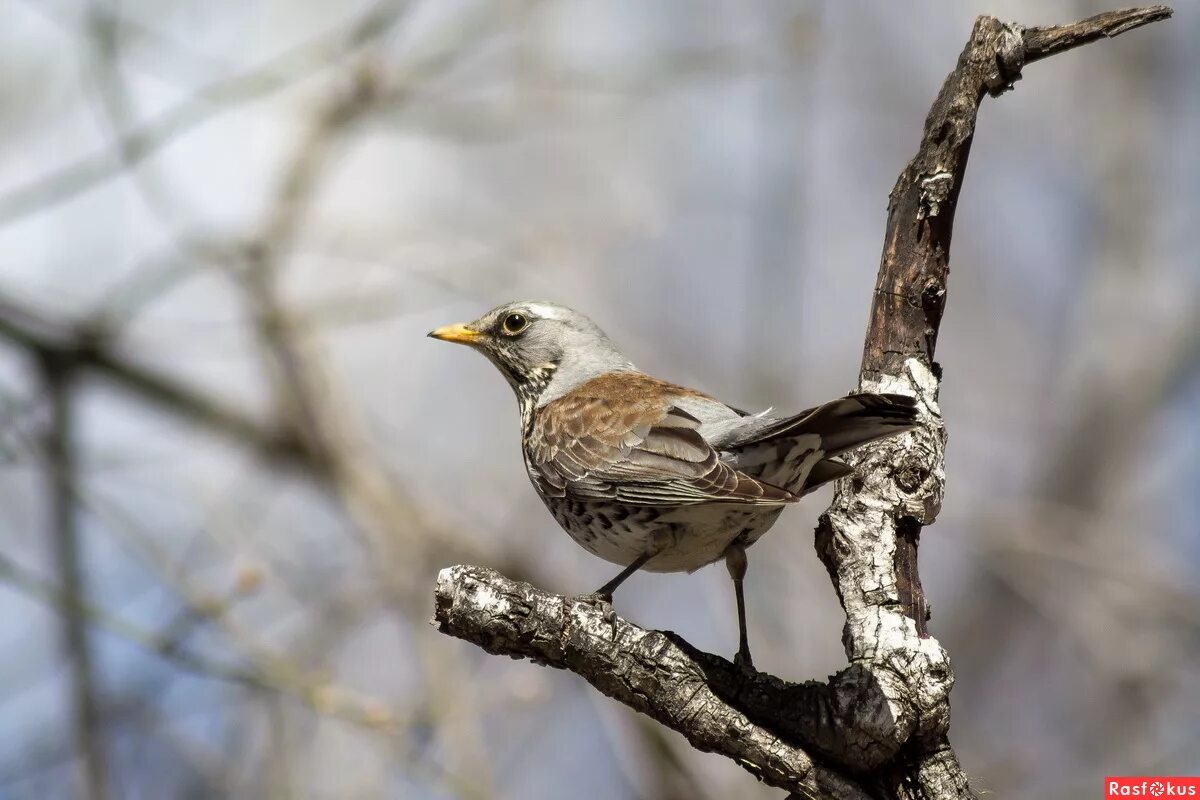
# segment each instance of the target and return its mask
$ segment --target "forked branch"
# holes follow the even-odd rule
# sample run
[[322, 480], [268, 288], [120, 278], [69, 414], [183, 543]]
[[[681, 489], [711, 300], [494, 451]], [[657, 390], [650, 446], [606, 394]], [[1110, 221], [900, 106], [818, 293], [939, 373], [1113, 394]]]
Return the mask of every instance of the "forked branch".
[[949, 799], [974, 797], [947, 737], [952, 673], [946, 652], [926, 631], [928, 611], [918, 572], [917, 551], [921, 529], [935, 520], [943, 496], [945, 431], [937, 401], [942, 372], [933, 357], [946, 297], [952, 225], [981, 101], [1012, 88], [1025, 64], [1171, 16], [1169, 7], [1154, 6], [1106, 13], [1069, 25], [1028, 29], [987, 16], [978, 18], [969, 40], [931, 108], [917, 154], [902, 171], [890, 196], [887, 230], [860, 373], [861, 391], [906, 393], [919, 399], [923, 425], [912, 433], [881, 442], [855, 458], [856, 476], [840, 481], [834, 501], [819, 523], [815, 542], [846, 613], [845, 644], [850, 665], [825, 683], [789, 684], [767, 675], [744, 675], [723, 659], [699, 652], [673, 634], [645, 630], [618, 618], [610, 624], [597, 607], [541, 591], [480, 567], [451, 567], [440, 573], [434, 623], [443, 631], [495, 652], [574, 671], [604, 693], [682, 733], [695, 748], [728, 755], [768, 784], [790, 790], [796, 797]]

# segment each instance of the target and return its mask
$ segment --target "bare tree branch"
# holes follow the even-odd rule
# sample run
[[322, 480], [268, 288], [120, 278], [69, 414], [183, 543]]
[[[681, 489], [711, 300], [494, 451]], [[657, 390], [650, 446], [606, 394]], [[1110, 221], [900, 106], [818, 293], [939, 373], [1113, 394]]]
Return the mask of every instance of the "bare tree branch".
[[4, 224], [51, 207], [119, 174], [154, 154], [177, 137], [221, 111], [261, 98], [291, 85], [338, 58], [385, 34], [400, 17], [406, 5], [392, 0], [383, 0], [353, 21], [283, 54], [252, 70], [220, 80], [199, 90], [194, 96], [122, 134], [110, 147], [0, 196], [0, 224]]
[[[444, 633], [471, 641], [491, 653], [530, 658], [548, 666], [575, 671], [600, 691], [648, 715], [685, 735], [694, 747], [727, 755], [766, 783], [806, 796], [869, 797], [862, 787], [834, 769], [817, 765], [808, 753], [784, 740], [779, 734], [757, 724], [720, 694], [740, 688], [751, 696], [758, 681], [741, 687], [742, 680], [751, 681], [726, 660], [695, 650], [673, 634], [646, 630], [617, 617], [611, 624], [605, 618], [605, 610], [595, 604], [551, 594], [482, 567], [457, 566], [444, 569], [437, 580], [435, 622]], [[776, 680], [762, 675], [760, 681]]]
[[1104, 38], [1110, 38], [1146, 24], [1171, 18], [1173, 10], [1164, 4], [1154, 6], [1125, 9], [1102, 13], [1073, 24], [1030, 28], [1024, 31], [1024, 63], [1028, 64], [1082, 45]]
[[[72, 369], [70, 364], [49, 357], [42, 359], [41, 366], [52, 415], [45, 439], [48, 507], [52, 527], [50, 539], [53, 543], [58, 576], [65, 601], [73, 606], [81, 606], [86, 600], [87, 595], [78, 530], [78, 514], [73, 492], [75, 481], [75, 461], [73, 457]], [[74, 748], [83, 765], [83, 795], [90, 800], [105, 800], [108, 796], [104, 727], [97, 696], [94, 666], [86, 621], [77, 615], [67, 614], [61, 616], [63, 641], [69, 665], [73, 708], [72, 724]]]
[[0, 581], [45, 604], [85, 628], [89, 626], [104, 630], [193, 674], [262, 691], [289, 695], [321, 714], [339, 718], [368, 730], [391, 736], [397, 728], [396, 716], [381, 700], [362, 696], [357, 692], [319, 677], [311, 676], [290, 661], [261, 650], [245, 654], [251, 663], [244, 667], [202, 657], [185, 646], [185, 640], [193, 628], [204, 620], [219, 617], [228, 601], [213, 601], [207, 609], [193, 608], [178, 616], [162, 631], [147, 630], [31, 573], [0, 553]]
[[1025, 63], [1170, 16], [1170, 9], [1159, 7], [1102, 14], [1072, 25], [1030, 29], [980, 16], [954, 71], [947, 78], [928, 115], [919, 151], [902, 172], [890, 196], [887, 231], [864, 350], [859, 387], [863, 391], [896, 391], [918, 397], [925, 425], [912, 433], [883, 443], [851, 458], [860, 476], [839, 482], [838, 493], [817, 527], [817, 549], [832, 578], [847, 616], [844, 641], [851, 663], [867, 665], [896, 713], [891, 743], [906, 764], [884, 776], [888, 797], [970, 797], [964, 774], [946, 740], [953, 675], [946, 652], [926, 632], [928, 609], [918, 574], [917, 551], [921, 527], [935, 521], [943, 498], [945, 431], [937, 401], [942, 370], [933, 359], [946, 296], [953, 220], [975, 129], [976, 114], [985, 94], [997, 96], [1012, 87]]
[[33, 312], [0, 294], [0, 337], [20, 347], [38, 358], [50, 358], [70, 362], [113, 381], [118, 386], [197, 424], [204, 426], [232, 441], [249, 447], [268, 460], [295, 464], [307, 471], [319, 473], [326, 469], [319, 454], [308, 448], [297, 432], [283, 430], [158, 372], [138, 365], [115, 354], [105, 339], [88, 331], [71, 328], [44, 315]]
[[694, 747], [730, 756], [766, 782], [804, 797], [969, 798], [975, 796], [947, 738], [953, 673], [945, 650], [926, 631], [928, 611], [918, 572], [917, 551], [921, 527], [935, 521], [943, 497], [945, 432], [937, 402], [942, 370], [933, 359], [945, 301], [953, 220], [982, 98], [1009, 90], [1027, 63], [1170, 16], [1170, 8], [1154, 7], [1105, 13], [1071, 25], [1031, 29], [980, 16], [955, 68], [947, 78], [927, 117], [919, 150], [900, 175], [890, 197], [887, 230], [860, 373], [860, 390], [904, 393], [918, 398], [923, 425], [912, 433], [886, 441], [852, 458], [857, 475], [840, 481], [835, 499], [817, 527], [816, 545], [846, 613], [844, 641], [850, 666], [824, 683], [788, 684], [766, 675], [744, 675], [722, 659], [696, 651], [673, 634], [647, 631], [618, 619], [610, 625], [599, 608], [510, 580], [490, 570], [461, 566], [444, 569], [437, 583], [435, 621], [442, 631], [477, 644], [489, 652], [527, 658], [578, 673], [600, 691], [684, 734]]

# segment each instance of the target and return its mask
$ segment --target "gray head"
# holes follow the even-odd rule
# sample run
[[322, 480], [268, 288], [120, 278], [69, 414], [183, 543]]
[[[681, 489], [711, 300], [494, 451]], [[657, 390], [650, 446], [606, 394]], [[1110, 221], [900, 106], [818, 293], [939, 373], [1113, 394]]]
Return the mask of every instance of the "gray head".
[[511, 385], [523, 410], [543, 405], [600, 375], [612, 372], [634, 370], [633, 365], [622, 355], [598, 326], [581, 313], [554, 303], [538, 301], [518, 301], [499, 305], [472, 322], [442, 327], [429, 333], [432, 338], [469, 345], [486, 355], [499, 369]]

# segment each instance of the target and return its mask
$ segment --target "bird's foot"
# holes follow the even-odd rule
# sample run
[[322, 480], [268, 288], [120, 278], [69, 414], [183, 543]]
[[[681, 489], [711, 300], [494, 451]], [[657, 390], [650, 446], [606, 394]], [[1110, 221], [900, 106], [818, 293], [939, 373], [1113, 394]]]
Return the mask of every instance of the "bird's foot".
[[733, 662], [736, 667], [743, 672], [750, 673], [758, 673], [754, 666], [752, 660], [749, 650], [745, 649], [738, 652], [734, 657]]
[[612, 603], [612, 594], [600, 591], [578, 595], [573, 598], [574, 601], [581, 602], [591, 605], [596, 605], [600, 606], [604, 619], [609, 625], [614, 627], [615, 632], [616, 613]]

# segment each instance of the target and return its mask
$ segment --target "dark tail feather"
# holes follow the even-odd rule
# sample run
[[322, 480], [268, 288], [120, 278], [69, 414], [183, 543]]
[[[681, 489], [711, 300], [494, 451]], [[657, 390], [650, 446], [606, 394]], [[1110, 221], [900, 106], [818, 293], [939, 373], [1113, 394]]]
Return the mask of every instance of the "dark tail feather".
[[809, 473], [799, 494], [804, 495], [827, 483], [853, 473], [854, 469], [842, 462], [830, 458], [817, 462]]
[[906, 395], [862, 393], [850, 395], [801, 412], [783, 420], [765, 430], [757, 430], [752, 440], [735, 442], [737, 447], [808, 434], [815, 434], [821, 436], [821, 447], [830, 458], [872, 441], [901, 433], [915, 427], [917, 411], [915, 399]]
[[[848, 396], [818, 407], [786, 434], [819, 433], [827, 456], [835, 456], [872, 441], [902, 433], [915, 427], [917, 410], [915, 400], [908, 396], [892, 394], [861, 394]], [[807, 477], [799, 494], [807, 494], [824, 484], [852, 473], [853, 469], [842, 462], [827, 457], [815, 465]]]
[[800, 421], [789, 435], [804, 433], [819, 433], [822, 438], [822, 447], [828, 456], [835, 456], [872, 441], [905, 432], [915, 427], [917, 411], [915, 398], [894, 394], [855, 394], [830, 402], [818, 408], [808, 417]]

